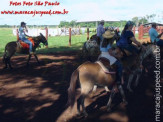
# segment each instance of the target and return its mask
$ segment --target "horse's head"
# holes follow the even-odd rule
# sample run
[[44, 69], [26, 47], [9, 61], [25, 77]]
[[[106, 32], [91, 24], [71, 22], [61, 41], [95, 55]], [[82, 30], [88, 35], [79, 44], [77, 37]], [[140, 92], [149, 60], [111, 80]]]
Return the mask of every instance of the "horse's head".
[[97, 55], [99, 51], [100, 51], [99, 46], [96, 41], [97, 40], [93, 40], [91, 41], [89, 40], [85, 42], [83, 47], [83, 51], [89, 53], [89, 55], [94, 56], [92, 55]]
[[161, 49], [156, 45], [155, 45], [152, 43], [145, 43], [147, 44], [142, 44], [143, 46], [143, 48], [140, 54], [140, 58], [141, 62], [148, 56], [151, 54], [153, 57], [156, 55], [158, 49], [159, 50]]
[[41, 36], [40, 42], [42, 42], [48, 49], [48, 42], [42, 33], [40, 33], [40, 38]]

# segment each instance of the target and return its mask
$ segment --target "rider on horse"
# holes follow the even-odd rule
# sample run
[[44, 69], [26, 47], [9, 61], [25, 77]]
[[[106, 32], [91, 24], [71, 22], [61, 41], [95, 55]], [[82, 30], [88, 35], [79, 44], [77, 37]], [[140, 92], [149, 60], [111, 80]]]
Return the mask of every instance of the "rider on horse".
[[123, 30], [119, 41], [116, 43], [118, 47], [122, 48], [120, 49], [125, 49], [130, 52], [134, 54], [138, 54], [139, 52], [138, 48], [134, 45], [133, 46], [132, 42], [139, 46], [142, 46], [140, 42], [136, 40], [136, 39], [132, 31], [132, 30], [134, 23], [132, 21], [128, 21], [125, 26]]
[[159, 46], [163, 46], [163, 40], [162, 39], [158, 39], [163, 35], [163, 31], [161, 34], [158, 34], [157, 30], [156, 32], [156, 27], [157, 27], [156, 23], [152, 23], [152, 27], [149, 31], [149, 35], [152, 43], [155, 43]]
[[101, 58], [105, 58], [109, 60], [110, 64], [111, 67], [113, 64], [116, 65], [117, 69], [116, 76], [116, 82], [118, 86], [119, 91], [120, 91], [123, 96], [124, 99], [125, 97], [122, 86], [121, 85], [122, 81], [123, 83], [122, 72], [123, 68], [121, 62], [117, 59], [120, 58], [124, 55], [122, 54], [123, 55], [117, 54], [121, 56], [120, 57], [116, 57], [116, 58], [112, 56], [118, 55], [115, 53], [117, 53], [115, 49], [112, 49], [112, 45], [114, 41], [113, 36], [114, 38], [114, 33], [110, 32], [112, 31], [107, 30], [102, 36], [103, 36], [103, 39], [100, 45], [101, 56], [100, 54], [99, 59]]
[[24, 32], [28, 32], [26, 25], [26, 23], [25, 22], [21, 22], [21, 27], [19, 29], [19, 39], [28, 44], [29, 44], [29, 53], [32, 54], [33, 53], [32, 50], [32, 42], [27, 39], [26, 36], [30, 37]]

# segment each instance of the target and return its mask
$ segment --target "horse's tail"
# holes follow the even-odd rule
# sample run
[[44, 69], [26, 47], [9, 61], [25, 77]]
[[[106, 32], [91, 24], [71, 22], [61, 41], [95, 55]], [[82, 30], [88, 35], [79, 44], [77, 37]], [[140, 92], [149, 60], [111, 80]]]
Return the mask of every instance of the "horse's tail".
[[78, 76], [79, 72], [78, 68], [72, 73], [71, 78], [70, 85], [68, 89], [68, 97], [67, 106], [69, 106], [73, 107], [75, 102], [75, 89]]

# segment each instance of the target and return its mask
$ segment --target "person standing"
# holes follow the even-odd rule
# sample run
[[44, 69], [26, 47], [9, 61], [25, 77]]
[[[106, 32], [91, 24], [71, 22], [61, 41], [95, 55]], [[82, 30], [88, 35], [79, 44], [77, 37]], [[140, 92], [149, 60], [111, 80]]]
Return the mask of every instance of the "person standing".
[[101, 21], [97, 28], [97, 37], [100, 38], [101, 42], [103, 40], [103, 36], [102, 36], [105, 32], [105, 30], [103, 26], [104, 26], [104, 20], [101, 20]]
[[156, 31], [157, 26], [156, 23], [152, 23], [152, 27], [149, 31], [149, 33], [150, 39], [152, 43], [155, 43], [159, 46], [163, 46], [163, 40], [162, 39], [158, 39], [163, 35], [163, 31], [161, 34], [157, 34], [159, 33]]

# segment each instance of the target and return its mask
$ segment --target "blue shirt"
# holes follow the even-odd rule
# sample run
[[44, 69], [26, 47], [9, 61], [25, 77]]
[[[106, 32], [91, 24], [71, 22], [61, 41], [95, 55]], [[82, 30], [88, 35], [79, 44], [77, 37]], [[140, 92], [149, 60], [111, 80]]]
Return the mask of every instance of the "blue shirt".
[[124, 32], [121, 36], [119, 41], [117, 43], [116, 42], [117, 46], [126, 46], [132, 43], [133, 42], [129, 39], [135, 36], [134, 35], [132, 31], [124, 31]]
[[157, 38], [158, 34], [156, 30], [157, 29], [151, 28], [149, 31], [149, 35], [152, 42], [156, 41], [154, 40], [159, 41], [159, 38]]
[[25, 34], [24, 29], [25, 28], [21, 27], [19, 29], [19, 38], [21, 39], [25, 37]]
[[102, 47], [102, 41], [100, 44], [100, 51], [103, 52], [108, 52], [108, 51], [111, 47], [111, 45], [109, 43], [106, 47]]
[[104, 29], [102, 24], [99, 24], [97, 28], [97, 36], [100, 37], [101, 41], [102, 40], [102, 36], [105, 32], [105, 29]]

